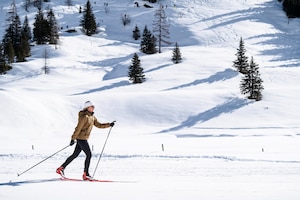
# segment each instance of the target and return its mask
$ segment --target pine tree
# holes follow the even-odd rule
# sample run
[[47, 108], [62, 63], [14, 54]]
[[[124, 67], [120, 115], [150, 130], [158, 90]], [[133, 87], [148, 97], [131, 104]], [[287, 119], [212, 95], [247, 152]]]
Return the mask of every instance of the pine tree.
[[15, 61], [14, 57], [15, 59], [15, 54], [13, 46], [13, 42], [10, 40], [8, 41], [3, 45], [5, 45], [4, 48], [4, 54], [6, 58], [8, 64], [10, 64], [14, 62]]
[[173, 51], [173, 55], [171, 61], [172, 59], [173, 63], [177, 64], [181, 62], [182, 59], [180, 50], [178, 45], [176, 41], [175, 47]]
[[138, 55], [135, 53], [132, 59], [132, 63], [129, 67], [129, 73], [128, 71], [129, 80], [133, 82], [135, 84], [139, 83], [143, 83], [145, 80], [144, 72], [143, 71], [143, 67], [142, 69], [141, 64]]
[[32, 34], [31, 29], [28, 22], [28, 18], [26, 15], [25, 17], [22, 28], [22, 32], [23, 36], [27, 38], [29, 40], [33, 39], [32, 38]]
[[261, 93], [264, 88], [262, 85], [262, 80], [260, 77], [259, 69], [258, 64], [255, 63], [253, 57], [251, 57], [250, 63], [247, 69], [247, 72], [244, 76], [241, 81], [240, 88], [241, 93], [244, 94], [249, 94], [248, 98], [250, 99], [254, 99], [258, 101], [261, 100], [262, 96], [262, 93]]
[[133, 31], [133, 36], [132, 37], [136, 40], [138, 40], [140, 37], [140, 31], [137, 25], [136, 25], [134, 30]]
[[8, 24], [9, 24], [4, 35], [3, 42], [4, 53], [8, 59], [9, 64], [10, 63], [14, 62], [16, 57], [16, 61], [21, 62], [25, 60], [24, 51], [22, 47], [22, 38], [21, 34], [22, 30], [20, 19], [17, 13], [15, 2], [13, 1], [9, 10], [8, 13], [9, 16], [7, 20]]
[[97, 31], [96, 20], [92, 10], [92, 8], [89, 0], [88, 0], [86, 4], [86, 6], [83, 12], [83, 17], [80, 24], [83, 28], [83, 30], [87, 36], [90, 36], [96, 33]]
[[158, 41], [158, 52], [161, 53], [162, 42], [163, 43], [168, 45], [172, 43], [168, 41], [169, 37], [169, 26], [165, 12], [164, 6], [161, 3], [159, 7], [156, 11], [154, 17], [155, 18], [153, 24], [154, 27], [153, 32], [157, 34], [155, 35]]
[[21, 33], [21, 38], [22, 48], [24, 49], [25, 55], [26, 57], [30, 56], [30, 52], [31, 50], [30, 46], [30, 42], [32, 38], [31, 29], [28, 23], [28, 19], [26, 15], [25, 17], [22, 28]]
[[286, 13], [287, 17], [290, 18], [300, 17], [300, 1], [298, 0], [284, 0], [282, 6], [283, 4], [283, 9]]
[[47, 16], [47, 20], [50, 27], [49, 26], [50, 31], [49, 38], [49, 43], [52, 44], [57, 44], [58, 42], [59, 36], [58, 31], [58, 27], [56, 19], [54, 13], [52, 9], [51, 8], [48, 12]]
[[38, 44], [44, 44], [50, 41], [50, 33], [51, 31], [50, 26], [48, 22], [45, 18], [43, 13], [41, 9], [39, 9], [35, 19], [33, 31], [34, 39], [37, 43]]
[[157, 52], [156, 45], [156, 39], [154, 35], [152, 35], [151, 31], [149, 31], [146, 25], [143, 32], [142, 39], [140, 44], [141, 50], [142, 52], [148, 54], [153, 54]]
[[25, 60], [25, 51], [22, 45], [24, 44], [22, 40], [22, 28], [19, 16], [17, 14], [16, 16], [14, 26], [14, 30], [15, 34], [14, 38], [15, 38], [13, 41], [13, 45], [15, 53], [17, 63], [18, 62], [24, 62]]
[[239, 48], [237, 49], [237, 53], [235, 54], [237, 57], [237, 59], [232, 63], [234, 63], [233, 66], [234, 67], [238, 70], [237, 71], [243, 74], [247, 73], [247, 68], [249, 64], [248, 63], [248, 57], [245, 55], [246, 51], [243, 39], [241, 37], [240, 39]]
[[8, 65], [6, 57], [4, 53], [4, 48], [3, 43], [0, 43], [0, 74], [5, 74], [8, 70], [12, 69], [12, 67]]

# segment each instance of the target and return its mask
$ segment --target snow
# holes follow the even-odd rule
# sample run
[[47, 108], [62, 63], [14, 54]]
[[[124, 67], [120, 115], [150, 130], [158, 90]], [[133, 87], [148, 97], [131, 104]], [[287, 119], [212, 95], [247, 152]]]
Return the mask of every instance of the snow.
[[[80, 33], [78, 8], [87, 1], [73, 0], [74, 6], [65, 6], [63, 1], [53, 0], [44, 7], [51, 6], [61, 27], [59, 46], [32, 46], [32, 56], [24, 63], [14, 63], [12, 71], [0, 76], [0, 137], [0, 199], [80, 199], [85, 198], [114, 199], [173, 199], [248, 200], [283, 199], [296, 200], [300, 198], [300, 170], [299, 83], [300, 67], [298, 38], [300, 19], [286, 19], [279, 2], [267, 0], [220, 1], [210, 0], [160, 0], [167, 7], [166, 12], [170, 24], [171, 42], [178, 42], [184, 60], [175, 66], [170, 60], [174, 46], [162, 47], [162, 54], [146, 55], [139, 52], [139, 41], [135, 41], [130, 37], [136, 24], [142, 32], [145, 25], [151, 30], [155, 10], [159, 4], [153, 4], [154, 9], [136, 8], [133, 0], [109, 1], [109, 12], [105, 14], [104, 1], [93, 3], [93, 10], [101, 30], [99, 34], [88, 37]], [[55, 171], [73, 151], [73, 147], [67, 148], [20, 176], [16, 176], [68, 145], [77, 122], [77, 114], [86, 99], [95, 102], [95, 114], [100, 122], [118, 121], [113, 127], [95, 176], [99, 179], [115, 180], [115, 183], [61, 182]], [[241, 77], [232, 67], [240, 37], [244, 39], [248, 57], [252, 56], [259, 65], [264, 87], [262, 100], [257, 102], [249, 100], [238, 91]], [[143, 84], [133, 85], [128, 81], [127, 70], [134, 53], [138, 53], [147, 80]], [[94, 128], [89, 142], [92, 148], [93, 155], [90, 171], [94, 170], [109, 130]], [[67, 167], [65, 172], [69, 177], [80, 178], [83, 170], [84, 154], [82, 154]], [[28, 14], [22, 8], [22, 0], [15, 0], [21, 20], [27, 15], [32, 25], [37, 10], [31, 7]], [[6, 27], [4, 22], [11, 2], [0, 1], [1, 39]], [[46, 75], [42, 72], [45, 49], [50, 53], [47, 62], [51, 73]], [[132, 23], [124, 28], [120, 17], [125, 13], [131, 16]], [[65, 33], [67, 27], [76, 29], [77, 33]], [[137, 0], [142, 6], [144, 1]]]

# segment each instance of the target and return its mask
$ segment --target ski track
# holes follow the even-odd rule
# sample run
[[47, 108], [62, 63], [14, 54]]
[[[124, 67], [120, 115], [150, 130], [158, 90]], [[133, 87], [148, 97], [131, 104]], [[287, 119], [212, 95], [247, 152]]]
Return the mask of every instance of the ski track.
[[[105, 154], [102, 158], [97, 175], [104, 175], [105, 179], [112, 177], [115, 179], [125, 180], [125, 176], [135, 180], [138, 180], [144, 176], [173, 176], [175, 173], [177, 176], [216, 177], [221, 177], [257, 175], [261, 175], [265, 176], [270, 175], [285, 175], [287, 176], [300, 173], [300, 160], [280, 160], [254, 159], [242, 158], [218, 155], [137, 155], [113, 155]], [[43, 155], [32, 155], [10, 154], [1, 154], [0, 159], [1, 163], [0, 166], [12, 179], [18, 170], [20, 172], [44, 159]], [[60, 165], [67, 155], [58, 155], [46, 161], [20, 177], [28, 179], [32, 173], [46, 179], [51, 177], [55, 177], [55, 169]], [[81, 154], [65, 171], [66, 175], [72, 177], [77, 177], [81, 175], [85, 156]], [[91, 172], [99, 156], [99, 154], [95, 154], [92, 159]]]

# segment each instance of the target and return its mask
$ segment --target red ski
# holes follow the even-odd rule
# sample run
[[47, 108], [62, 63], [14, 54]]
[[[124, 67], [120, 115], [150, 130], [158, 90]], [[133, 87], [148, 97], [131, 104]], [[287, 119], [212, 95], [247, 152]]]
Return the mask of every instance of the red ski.
[[75, 178], [71, 178], [63, 177], [63, 175], [60, 179], [64, 181], [77, 181], [92, 182], [113, 182], [115, 181], [107, 180], [100, 180], [96, 179], [88, 180], [84, 180]]

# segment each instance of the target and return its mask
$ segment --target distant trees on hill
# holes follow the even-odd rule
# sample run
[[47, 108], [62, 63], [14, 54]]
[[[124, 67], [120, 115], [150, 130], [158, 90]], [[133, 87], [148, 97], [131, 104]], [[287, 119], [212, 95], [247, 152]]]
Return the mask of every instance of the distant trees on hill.
[[26, 16], [22, 26], [17, 10], [15, 3], [13, 1], [8, 11], [8, 15], [7, 22], [8, 26], [5, 32], [1, 43], [0, 44], [0, 74], [6, 73], [7, 70], [11, 69], [11, 64], [15, 62], [22, 62], [26, 61], [26, 57], [30, 56], [30, 47], [31, 31], [29, 26], [27, 17]]
[[33, 38], [37, 43], [38, 44], [47, 44], [45, 43], [53, 44], [57, 44], [59, 37], [58, 31], [58, 27], [54, 13], [52, 9], [51, 8], [48, 12], [47, 10], [47, 15], [45, 18], [43, 11], [40, 9], [38, 9], [38, 13], [36, 14], [33, 31]]

